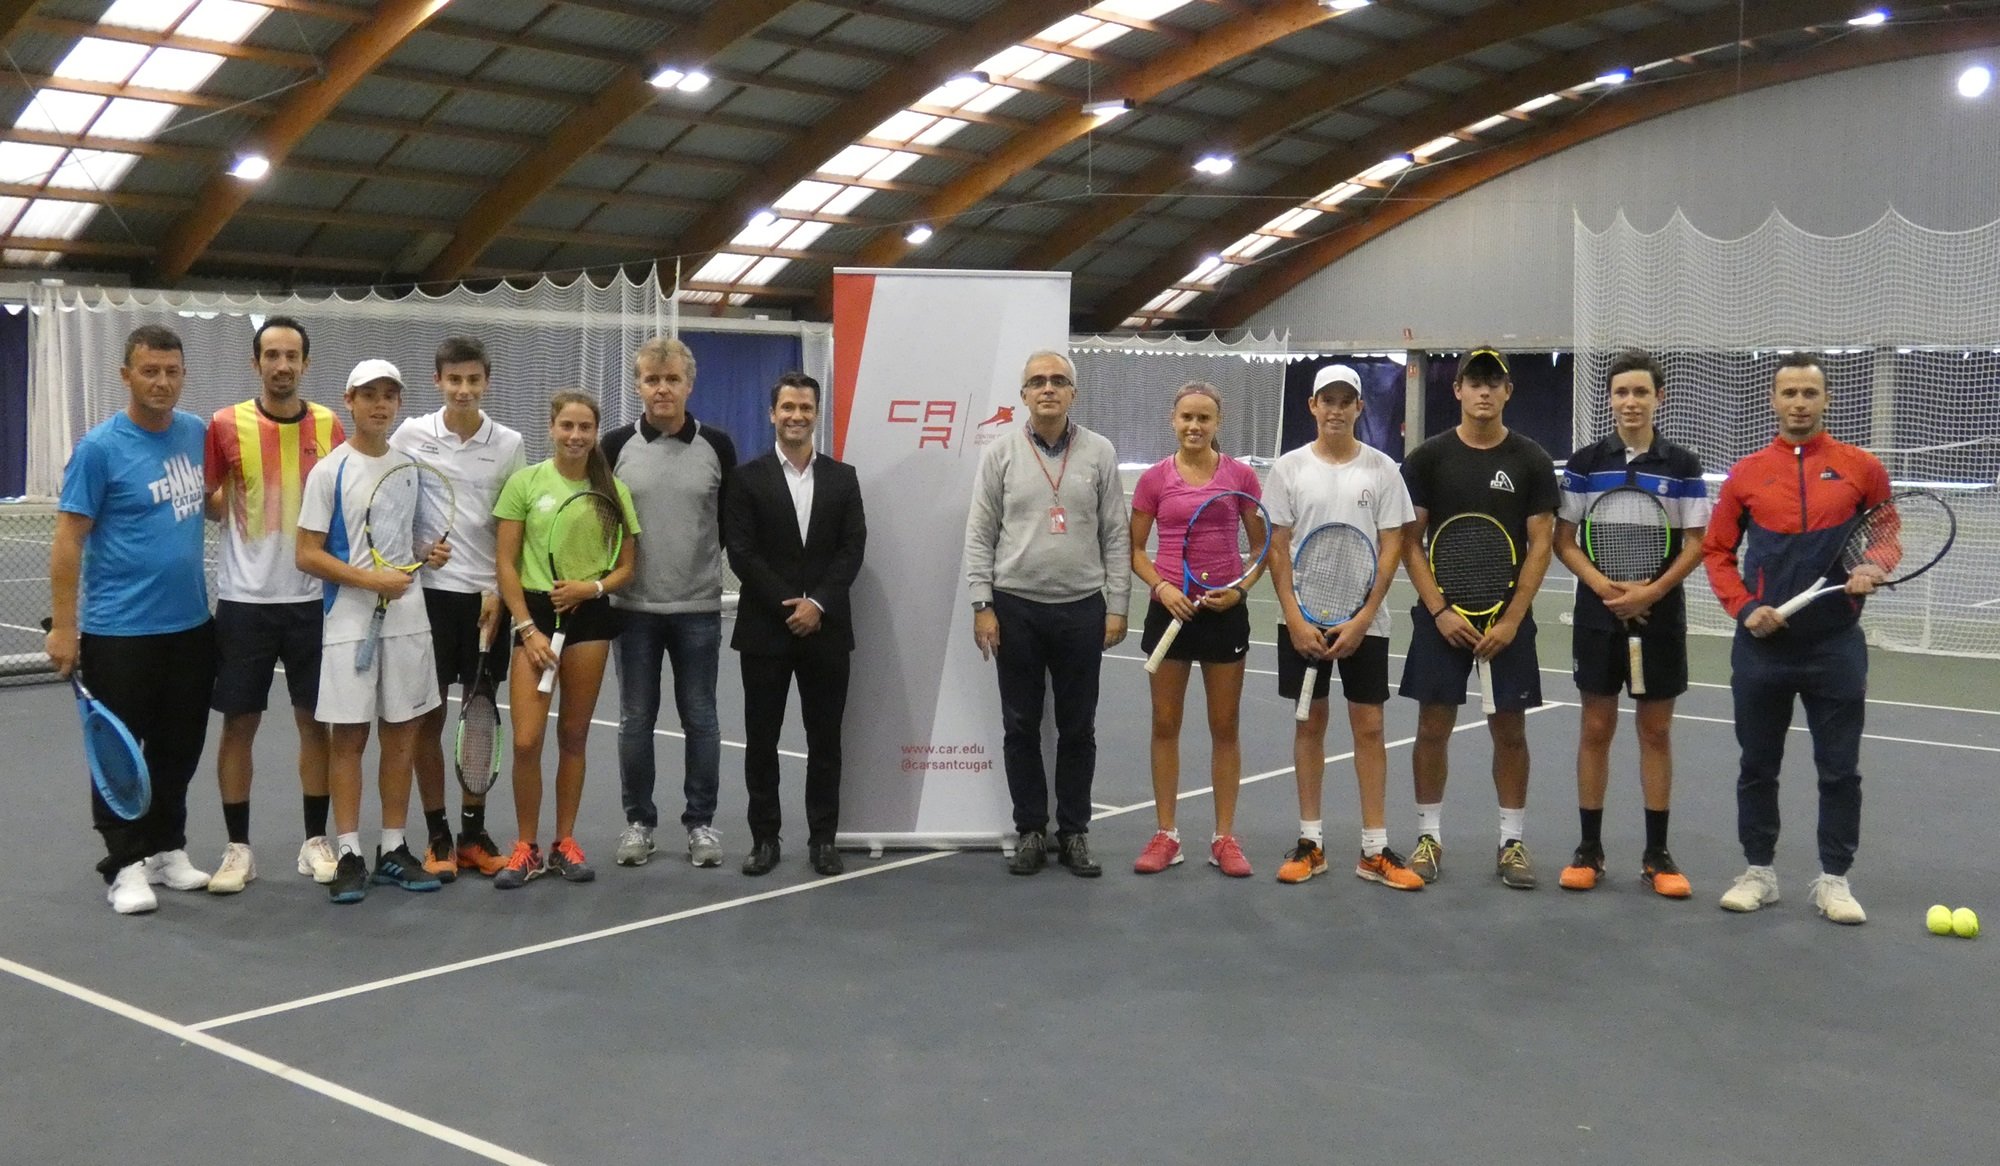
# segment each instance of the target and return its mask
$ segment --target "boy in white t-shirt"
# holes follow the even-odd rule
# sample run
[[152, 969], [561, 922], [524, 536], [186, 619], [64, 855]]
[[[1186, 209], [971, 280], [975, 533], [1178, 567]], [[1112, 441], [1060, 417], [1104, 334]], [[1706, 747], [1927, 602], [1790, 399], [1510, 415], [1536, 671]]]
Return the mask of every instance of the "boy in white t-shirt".
[[[407, 573], [374, 565], [363, 525], [373, 486], [385, 472], [412, 459], [392, 451], [389, 440], [400, 408], [403, 385], [400, 371], [387, 360], [366, 360], [349, 374], [344, 397], [352, 420], [351, 437], [309, 473], [299, 514], [298, 568], [331, 584], [324, 626], [317, 718], [332, 727], [329, 774], [339, 858], [329, 893], [333, 903], [355, 903], [364, 898], [371, 878], [361, 851], [359, 829], [363, 756], [372, 723], [380, 722], [379, 786], [383, 829], [372, 880], [414, 891], [436, 891], [442, 884], [410, 850], [404, 836], [412, 773], [412, 750], [418, 719], [440, 704], [433, 650], [421, 589]], [[356, 668], [356, 648], [366, 638], [376, 605], [385, 596], [388, 601], [378, 647], [369, 669]], [[426, 565], [440, 568], [450, 559], [449, 545], [438, 543]], [[374, 539], [408, 542], [413, 532], [377, 530]]]
[[[1362, 825], [1357, 877], [1402, 890], [1422, 890], [1424, 883], [1387, 844], [1385, 795], [1387, 769], [1382, 710], [1388, 699], [1388, 642], [1390, 614], [1382, 604], [1400, 561], [1402, 526], [1415, 518], [1410, 496], [1394, 460], [1357, 440], [1355, 428], [1363, 407], [1357, 371], [1337, 363], [1319, 370], [1312, 387], [1311, 412], [1317, 424], [1316, 441], [1280, 456], [1265, 486], [1264, 499], [1274, 527], [1268, 563], [1284, 619], [1277, 638], [1280, 696], [1295, 703], [1305, 683], [1317, 686], [1308, 719], [1295, 725], [1294, 753], [1300, 810], [1300, 839], [1278, 869], [1278, 881], [1298, 884], [1326, 871], [1321, 813], [1330, 672], [1321, 672], [1323, 662], [1339, 670], [1353, 741]], [[1294, 593], [1292, 561], [1296, 546], [1321, 525], [1336, 522], [1353, 526], [1375, 541], [1376, 580], [1358, 614], [1333, 629], [1321, 629], [1304, 618]]]

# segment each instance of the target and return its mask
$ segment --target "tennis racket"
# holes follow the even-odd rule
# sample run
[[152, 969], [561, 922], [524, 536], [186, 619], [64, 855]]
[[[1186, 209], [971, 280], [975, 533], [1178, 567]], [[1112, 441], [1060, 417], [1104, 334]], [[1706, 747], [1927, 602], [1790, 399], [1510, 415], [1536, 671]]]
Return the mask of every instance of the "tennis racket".
[[[455, 510], [455, 494], [449, 479], [435, 468], [412, 459], [391, 468], [377, 480], [364, 513], [363, 534], [372, 562], [378, 567], [413, 574], [424, 565], [437, 546], [448, 543]], [[354, 664], [356, 672], [368, 672], [375, 662], [390, 599], [379, 595], [364, 639], [356, 646]]]
[[[120, 818], [129, 821], [143, 817], [150, 807], [152, 793], [149, 769], [139, 745], [125, 724], [84, 686], [80, 667], [72, 669], [70, 677], [81, 723], [84, 752], [92, 781], [107, 806]], [[43, 630], [52, 628], [52, 619], [42, 620]]]
[[495, 696], [496, 681], [493, 674], [492, 629], [482, 628], [479, 640], [479, 662], [473, 685], [461, 705], [455, 733], [454, 758], [457, 780], [466, 792], [475, 796], [484, 794], [497, 778], [503, 749], [499, 717]]
[[[1295, 551], [1293, 566], [1293, 592], [1302, 616], [1324, 632], [1351, 620], [1366, 603], [1377, 579], [1377, 547], [1366, 533], [1347, 523], [1329, 522], [1311, 530]], [[1332, 661], [1322, 660], [1305, 676], [1295, 711], [1295, 721], [1306, 722], [1318, 683], [1330, 675]]]
[[1860, 568], [1873, 566], [1884, 574], [1877, 587], [1891, 587], [1917, 577], [1936, 565], [1952, 547], [1957, 531], [1955, 515], [1941, 497], [1921, 490], [1896, 494], [1854, 519], [1838, 551], [1816, 584], [1778, 606], [1778, 613], [1787, 618], [1821, 595], [1843, 590], [1847, 576]]
[[[1447, 519], [1431, 537], [1427, 563], [1446, 602], [1483, 636], [1497, 619], [1513, 592], [1519, 558], [1514, 540], [1496, 519], [1483, 513], [1463, 513]], [[1497, 711], [1493, 694], [1489, 661], [1474, 657], [1483, 713], [1490, 715]]]
[[[1258, 570], [1269, 550], [1271, 529], [1268, 516], [1259, 500], [1241, 491], [1220, 491], [1203, 502], [1191, 516], [1182, 542], [1182, 590], [1192, 600], [1205, 593], [1239, 586]], [[1144, 666], [1149, 674], [1156, 672], [1185, 622], [1176, 618], [1163, 634]], [[1219, 576], [1231, 574], [1228, 569], [1196, 570], [1191, 564], [1195, 557], [1210, 564], [1228, 562], [1242, 568], [1226, 581]], [[1246, 521], [1253, 513], [1262, 532], [1252, 532]], [[1252, 545], [1255, 537], [1261, 537], [1261, 545]]]
[[[1651, 583], [1666, 568], [1671, 544], [1671, 526], [1664, 506], [1649, 492], [1628, 485], [1602, 493], [1586, 511], [1580, 527], [1584, 552], [1594, 567], [1614, 583]], [[1628, 654], [1628, 693], [1635, 698], [1645, 695], [1643, 645], [1635, 624], [1624, 620]]]
[[[584, 489], [565, 500], [552, 518], [549, 539], [549, 565], [551, 582], [589, 582], [603, 579], [616, 565], [626, 529], [622, 509], [617, 500], [599, 492]], [[558, 609], [549, 647], [559, 660], [565, 640], [564, 613]], [[553, 692], [558, 666], [553, 664], [541, 677], [537, 687], [543, 694]]]

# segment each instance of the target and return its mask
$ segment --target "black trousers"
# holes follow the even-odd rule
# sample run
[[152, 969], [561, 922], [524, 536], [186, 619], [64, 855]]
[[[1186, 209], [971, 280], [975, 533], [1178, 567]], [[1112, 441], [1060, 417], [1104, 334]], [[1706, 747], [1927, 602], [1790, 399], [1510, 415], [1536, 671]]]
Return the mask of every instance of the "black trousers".
[[1088, 833], [1096, 756], [1095, 725], [1106, 616], [1102, 594], [1065, 604], [1038, 603], [995, 590], [993, 602], [1001, 630], [997, 664], [1003, 723], [1003, 756], [1017, 832], [1045, 831], [1048, 821], [1048, 785], [1042, 751], [1042, 727], [1045, 692], [1052, 687], [1057, 734], [1054, 787], [1058, 833], [1067, 835]]
[[108, 883], [121, 869], [156, 853], [186, 848], [186, 792], [203, 754], [217, 664], [213, 621], [186, 631], [162, 635], [129, 637], [83, 635], [79, 644], [83, 678], [94, 695], [124, 722], [140, 744], [149, 772], [153, 796], [147, 814], [130, 822], [119, 817], [109, 808], [86, 775], [84, 786], [90, 790], [93, 824], [103, 838], [107, 854], [96, 866]]
[[849, 682], [850, 655], [844, 650], [807, 649], [803, 644], [787, 655], [740, 655], [740, 669], [745, 698], [745, 781], [748, 798], [748, 825], [754, 841], [777, 839], [782, 823], [778, 745], [793, 679], [797, 680], [807, 745], [805, 804], [809, 843], [833, 843], [838, 827], [842, 762], [842, 726]]
[[1855, 624], [1818, 639], [1797, 638], [1785, 632], [1762, 641], [1739, 629], [1732, 646], [1732, 689], [1736, 735], [1742, 752], [1737, 787], [1740, 841], [1749, 864], [1771, 865], [1780, 830], [1779, 777], [1795, 699], [1803, 704], [1812, 743], [1819, 790], [1818, 849], [1823, 873], [1847, 875], [1858, 848], [1862, 799], [1859, 749], [1865, 723], [1868, 659], [1862, 628]]

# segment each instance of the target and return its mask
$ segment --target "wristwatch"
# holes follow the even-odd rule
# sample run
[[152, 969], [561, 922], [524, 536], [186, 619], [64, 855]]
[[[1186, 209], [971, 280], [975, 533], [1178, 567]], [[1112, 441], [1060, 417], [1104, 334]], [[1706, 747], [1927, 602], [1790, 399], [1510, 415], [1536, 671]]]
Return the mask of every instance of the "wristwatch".
[[994, 605], [989, 601], [976, 601], [972, 603], [972, 610], [976, 613], [990, 611]]

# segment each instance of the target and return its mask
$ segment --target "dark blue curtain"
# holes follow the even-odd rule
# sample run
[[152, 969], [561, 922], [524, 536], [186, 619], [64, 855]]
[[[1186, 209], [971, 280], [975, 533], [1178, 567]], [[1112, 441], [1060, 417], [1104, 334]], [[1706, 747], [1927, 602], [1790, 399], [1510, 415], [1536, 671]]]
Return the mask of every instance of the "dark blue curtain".
[[[1573, 356], [1566, 352], [1552, 359], [1547, 352], [1510, 352], [1506, 355], [1514, 388], [1503, 418], [1508, 428], [1533, 439], [1557, 461], [1564, 460], [1572, 448], [1573, 382]], [[1426, 438], [1458, 425], [1460, 411], [1453, 389], [1460, 353], [1431, 353], [1429, 358], [1425, 405]]]
[[29, 345], [28, 334], [29, 314], [25, 310], [14, 313], [0, 312], [0, 497], [19, 496], [25, 492]]
[[1332, 356], [1287, 364], [1281, 447], [1287, 451], [1315, 440], [1317, 427], [1309, 409], [1311, 387], [1318, 370], [1332, 364], [1346, 364], [1356, 370], [1362, 382], [1363, 410], [1357, 432], [1360, 440], [1399, 461], [1404, 457], [1405, 366], [1381, 357]]
[[693, 352], [697, 364], [694, 395], [689, 400], [689, 411], [705, 424], [719, 426], [733, 438], [740, 459], [746, 461], [770, 450], [776, 439], [769, 417], [770, 390], [781, 374], [802, 368], [802, 347], [799, 338], [773, 335], [682, 331], [681, 338]]

